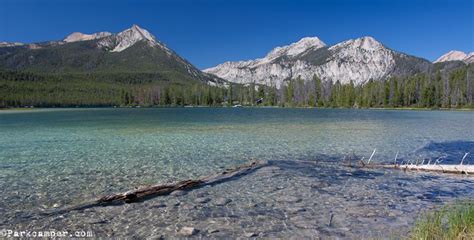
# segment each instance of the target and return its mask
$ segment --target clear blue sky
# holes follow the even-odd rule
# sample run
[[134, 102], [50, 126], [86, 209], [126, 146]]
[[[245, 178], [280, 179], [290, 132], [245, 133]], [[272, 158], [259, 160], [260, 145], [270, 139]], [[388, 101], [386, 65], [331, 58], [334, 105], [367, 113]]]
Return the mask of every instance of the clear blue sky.
[[87, 33], [102, 31], [119, 32], [135, 23], [148, 30], [159, 39], [199, 68], [209, 67], [230, 60], [245, 60], [264, 56], [267, 52], [276, 46], [288, 44], [306, 36], [317, 36], [329, 45], [352, 38], [364, 36], [372, 36], [392, 49], [433, 60], [448, 51], [454, 49], [466, 52], [474, 51], [474, 17], [473, 0], [359, 0], [326, 0], [322, 1], [282, 0], [173, 0], [154, 1], [136, 0], [95, 1], [87, 0], [0, 0], [0, 41], [34, 42], [61, 39], [70, 33], [76, 31]]

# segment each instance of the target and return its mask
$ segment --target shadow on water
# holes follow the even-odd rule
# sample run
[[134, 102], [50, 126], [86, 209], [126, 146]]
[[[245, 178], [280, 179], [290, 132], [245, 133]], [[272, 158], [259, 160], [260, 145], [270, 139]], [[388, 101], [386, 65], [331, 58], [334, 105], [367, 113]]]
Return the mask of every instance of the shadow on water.
[[330, 181], [337, 184], [339, 180], [346, 180], [348, 177], [366, 179], [372, 179], [381, 176], [385, 173], [378, 171], [363, 169], [351, 169], [341, 166], [341, 162], [337, 162], [329, 159], [323, 161], [296, 161], [288, 160], [270, 161], [269, 165], [278, 167], [284, 171], [289, 174], [298, 175], [306, 177], [316, 177], [325, 180]]
[[[398, 170], [390, 170], [350, 168], [342, 166], [340, 162], [335, 162], [331, 160], [310, 162], [302, 161], [271, 161], [269, 165], [279, 167], [285, 175], [289, 177], [296, 176], [306, 177], [315, 180], [318, 191], [322, 193], [335, 194], [341, 193], [324, 190], [326, 186], [344, 186], [349, 182], [350, 187], [357, 187], [357, 184], [363, 184], [368, 180], [374, 185], [370, 188], [382, 195], [388, 195], [394, 198], [406, 199], [415, 198], [421, 201], [433, 203], [442, 203], [444, 199], [453, 199], [464, 196], [472, 196], [474, 191], [471, 187], [474, 183], [474, 179], [464, 176], [457, 176], [453, 175], [445, 176], [441, 174], [429, 173], [406, 174]], [[362, 187], [361, 191], [372, 191]], [[456, 153], [462, 152], [465, 148]]]
[[433, 161], [437, 159], [441, 158], [443, 164], [459, 164], [465, 153], [469, 153], [464, 160], [464, 164], [474, 164], [474, 141], [467, 141], [457, 140], [459, 141], [435, 142], [431, 142], [419, 149], [413, 153], [417, 155], [426, 156]]

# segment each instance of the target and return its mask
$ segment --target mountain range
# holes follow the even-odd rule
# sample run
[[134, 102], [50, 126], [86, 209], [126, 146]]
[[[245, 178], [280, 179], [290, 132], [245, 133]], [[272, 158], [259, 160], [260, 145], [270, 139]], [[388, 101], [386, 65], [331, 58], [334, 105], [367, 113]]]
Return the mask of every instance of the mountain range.
[[185, 81], [198, 81], [215, 84], [223, 81], [219, 78], [202, 72], [157, 39], [146, 30], [134, 24], [132, 27], [116, 34], [105, 32], [90, 34], [85, 34], [77, 32], [72, 33], [61, 41], [53, 41], [29, 44], [0, 42], [0, 69], [46, 73], [108, 73], [112, 72], [141, 73], [152, 73], [162, 80], [171, 81], [177, 79]]
[[201, 71], [169, 48], [146, 30], [134, 24], [132, 27], [116, 34], [105, 32], [89, 34], [74, 32], [62, 40], [28, 44], [0, 42], [0, 69], [49, 73], [101, 73], [105, 72], [154, 73], [162, 80], [173, 81], [177, 79], [185, 81], [198, 81], [213, 85], [222, 84], [226, 81], [242, 84], [254, 83], [264, 85], [279, 87], [288, 80], [300, 77], [306, 80], [316, 76], [325, 81], [362, 84], [371, 79], [381, 80], [394, 76], [408, 76], [420, 73], [430, 73], [437, 69], [448, 70], [474, 62], [474, 52], [468, 54], [457, 51], [452, 51], [442, 56], [433, 63], [427, 60], [390, 49], [372, 37], [368, 36], [345, 41], [329, 46], [317, 37], [306, 37], [290, 45], [274, 48], [265, 57], [253, 60], [224, 63]]
[[474, 72], [473, 53], [468, 54], [452, 50], [433, 63], [428, 60], [393, 50], [369, 36], [348, 40], [329, 46], [317, 37], [306, 37], [289, 45], [275, 48], [262, 58], [247, 61], [229, 62], [201, 71], [143, 28], [134, 25], [118, 33], [102, 32], [89, 34], [74, 32], [60, 40], [26, 44], [15, 42], [0, 42], [0, 108], [29, 106], [42, 107], [115, 106], [178, 106], [195, 105], [218, 106], [238, 104], [247, 105], [257, 104], [287, 106], [350, 107], [454, 107], [473, 106], [474, 92], [472, 88]]
[[361, 84], [371, 79], [380, 80], [393, 76], [408, 76], [420, 73], [428, 73], [440, 68], [447, 70], [453, 68], [453, 64], [444, 64], [445, 62], [458, 61], [468, 64], [474, 62], [474, 53], [467, 54], [457, 51], [451, 51], [432, 63], [425, 59], [405, 54], [388, 48], [373, 38], [368, 36], [355, 39], [351, 39], [334, 45], [328, 46], [317, 37], [306, 37], [290, 45], [274, 48], [265, 57], [253, 60], [233, 62], [228, 62], [203, 70], [203, 71], [233, 82], [245, 84], [252, 83], [268, 85], [279, 87], [287, 80], [297, 78], [310, 79], [316, 74], [321, 80], [345, 83], [352, 81], [356, 84]]

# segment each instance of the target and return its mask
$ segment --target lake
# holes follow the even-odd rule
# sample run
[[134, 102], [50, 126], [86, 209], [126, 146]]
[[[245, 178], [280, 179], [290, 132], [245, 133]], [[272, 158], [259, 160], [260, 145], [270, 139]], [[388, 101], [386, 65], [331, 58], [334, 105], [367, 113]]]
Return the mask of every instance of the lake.
[[[200, 237], [236, 237], [249, 232], [262, 237], [283, 237], [334, 236], [344, 238], [379, 236], [386, 236], [388, 227], [399, 226], [393, 234], [406, 234], [419, 212], [454, 200], [474, 197], [474, 181], [473, 177], [422, 173], [405, 173], [394, 170], [351, 170], [342, 166], [344, 158], [368, 159], [376, 148], [372, 161], [378, 162], [409, 161], [437, 160], [458, 165], [465, 152], [470, 152], [465, 161], [474, 165], [474, 112], [450, 111], [351, 110], [335, 109], [235, 108], [144, 108], [138, 109], [106, 108], [102, 109], [42, 109], [27, 111], [0, 110], [0, 229], [48, 228], [63, 229], [93, 229], [95, 236], [153, 236], [174, 237], [179, 227], [191, 225], [200, 229]], [[268, 160], [272, 166], [250, 175], [214, 186], [198, 189], [182, 196], [158, 197], [142, 203], [93, 208], [49, 217], [39, 216], [41, 212], [74, 204], [109, 193], [125, 191], [138, 186], [175, 181], [211, 174], [254, 160]], [[216, 197], [230, 202], [222, 206], [213, 202]], [[199, 199], [207, 196], [209, 200], [201, 203]], [[367, 226], [371, 226], [372, 231], [367, 232]]]

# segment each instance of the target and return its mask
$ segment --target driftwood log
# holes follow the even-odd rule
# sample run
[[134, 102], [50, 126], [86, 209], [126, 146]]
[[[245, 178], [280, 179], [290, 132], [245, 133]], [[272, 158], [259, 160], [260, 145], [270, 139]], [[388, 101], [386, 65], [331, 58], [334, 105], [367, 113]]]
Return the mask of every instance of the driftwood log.
[[57, 210], [46, 214], [57, 214], [77, 210], [81, 210], [93, 207], [100, 206], [115, 205], [119, 204], [137, 202], [151, 197], [167, 195], [178, 190], [189, 190], [208, 185], [211, 185], [220, 183], [242, 175], [250, 173], [264, 166], [268, 165], [268, 163], [264, 161], [256, 161], [227, 170], [220, 173], [196, 179], [185, 180], [174, 183], [153, 185], [141, 187], [130, 191], [103, 196], [95, 200]]
[[464, 161], [469, 154], [469, 152], [465, 153], [458, 165], [452, 164], [438, 164], [442, 161], [439, 157], [432, 165], [430, 160], [426, 165], [424, 160], [420, 163], [417, 161], [413, 163], [397, 164], [397, 160], [399, 152], [397, 152], [394, 160], [394, 164], [370, 164], [371, 160], [376, 152], [376, 149], [374, 149], [368, 161], [364, 163], [364, 158], [360, 159], [355, 165], [352, 164], [352, 160], [349, 156], [349, 159], [344, 158], [345, 166], [350, 167], [370, 168], [375, 169], [379, 169], [383, 168], [388, 169], [397, 169], [405, 171], [417, 171], [436, 172], [445, 173], [464, 174], [468, 175], [470, 174], [474, 174], [474, 165], [463, 165]]
[[345, 165], [351, 167], [356, 167], [374, 169], [397, 169], [405, 171], [417, 171], [436, 172], [443, 173], [464, 174], [469, 175], [474, 173], [474, 165], [464, 165], [458, 164], [460, 165], [436, 164], [370, 164], [366, 163], [361, 159], [356, 166], [351, 163]]
[[464, 174], [468, 175], [470, 174], [474, 174], [474, 165], [459, 165], [437, 164], [429, 164], [431, 165], [425, 164], [421, 165], [409, 164], [405, 164], [399, 165], [395, 164], [393, 165], [381, 165], [382, 167], [387, 168], [406, 170], [437, 172], [447, 173]]

